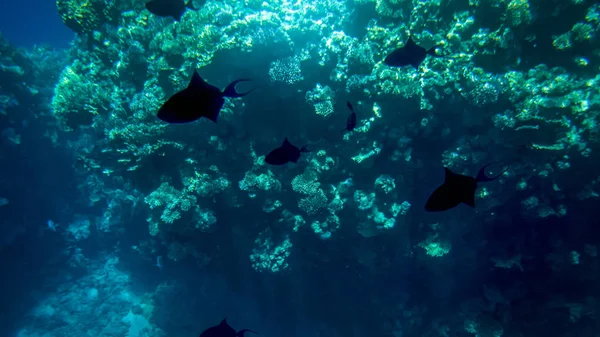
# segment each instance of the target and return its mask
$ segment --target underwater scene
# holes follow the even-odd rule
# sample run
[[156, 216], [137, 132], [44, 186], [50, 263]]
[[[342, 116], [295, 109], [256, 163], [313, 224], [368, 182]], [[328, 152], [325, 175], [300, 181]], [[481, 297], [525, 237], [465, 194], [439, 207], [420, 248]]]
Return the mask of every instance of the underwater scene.
[[[30, 22], [2, 6], [0, 50], [0, 336], [13, 337], [600, 337], [600, 176], [600, 2], [587, 0], [58, 0], [13, 3], [39, 11]], [[12, 28], [22, 25], [29, 36], [21, 38]], [[58, 29], [41, 26], [49, 18], [55, 18]], [[57, 44], [59, 30], [67, 39]]]

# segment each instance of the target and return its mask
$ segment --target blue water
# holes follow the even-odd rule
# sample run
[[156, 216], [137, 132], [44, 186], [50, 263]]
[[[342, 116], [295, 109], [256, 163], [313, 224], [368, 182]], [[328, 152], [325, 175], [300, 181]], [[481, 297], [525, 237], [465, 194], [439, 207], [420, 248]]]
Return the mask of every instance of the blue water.
[[56, 10], [56, 6], [55, 1], [47, 0], [37, 0], [33, 1], [4, 1], [0, 2], [0, 31], [9, 41], [15, 45], [25, 47], [31, 47], [35, 45], [47, 44], [57, 47], [67, 47], [72, 40], [74, 36], [73, 32], [64, 25]]

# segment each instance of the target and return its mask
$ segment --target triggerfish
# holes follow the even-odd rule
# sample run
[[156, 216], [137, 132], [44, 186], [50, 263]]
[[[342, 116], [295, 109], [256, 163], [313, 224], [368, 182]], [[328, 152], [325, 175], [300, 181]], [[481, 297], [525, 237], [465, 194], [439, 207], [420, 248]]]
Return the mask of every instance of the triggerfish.
[[282, 145], [279, 147], [271, 151], [265, 158], [265, 162], [271, 165], [282, 165], [291, 162], [297, 163], [300, 157], [302, 152], [309, 152], [306, 146], [299, 148], [290, 143], [286, 137]]
[[[181, 17], [187, 9], [195, 10], [198, 9], [194, 7], [193, 0], [188, 0], [187, 4], [182, 0], [151, 0], [145, 4], [146, 9], [155, 15], [162, 17], [173, 17], [176, 21], [180, 21]], [[206, 0], [201, 1], [204, 3]]]
[[207, 329], [201, 333], [200, 337], [244, 337], [244, 332], [248, 332], [257, 333], [249, 329], [244, 329], [237, 332], [228, 324], [226, 318], [218, 325], [214, 326]]
[[356, 118], [356, 114], [353, 108], [353, 105], [348, 101], [347, 103], [347, 107], [350, 109], [351, 113], [347, 118], [346, 127], [344, 131], [352, 131], [355, 129], [357, 121]]
[[481, 168], [475, 178], [470, 176], [457, 174], [445, 168], [445, 182], [433, 192], [425, 204], [425, 210], [429, 212], [438, 212], [447, 210], [455, 207], [461, 203], [464, 203], [474, 208], [475, 206], [475, 192], [479, 182], [487, 182], [495, 180], [507, 171], [508, 168], [498, 175], [494, 177], [490, 177], [486, 174], [485, 170], [491, 163]]
[[246, 95], [256, 89], [256, 88], [244, 93], [238, 93], [234, 87], [240, 82], [249, 81], [248, 79], [240, 79], [232, 82], [221, 92], [219, 88], [209, 84], [201, 78], [197, 71], [195, 71], [188, 86], [184, 89], [176, 93], [167, 100], [161, 107], [158, 112], [158, 118], [169, 123], [188, 123], [204, 117], [216, 123], [217, 119], [225, 101], [224, 97], [238, 98]]
[[424, 48], [419, 46], [409, 37], [408, 41], [406, 42], [404, 46], [395, 50], [385, 58], [384, 63], [385, 64], [392, 67], [401, 67], [409, 65], [413, 66], [416, 69], [418, 69], [420, 65], [425, 59], [427, 55], [439, 57], [434, 50], [438, 47], [437, 46], [427, 50]]

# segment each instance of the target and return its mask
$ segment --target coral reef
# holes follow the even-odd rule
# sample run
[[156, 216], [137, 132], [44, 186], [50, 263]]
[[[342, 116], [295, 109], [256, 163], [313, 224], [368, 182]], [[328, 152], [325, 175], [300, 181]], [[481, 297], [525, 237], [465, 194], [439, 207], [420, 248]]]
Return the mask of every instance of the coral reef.
[[[209, 1], [197, 10], [187, 10], [179, 22], [150, 15], [138, 1], [60, 0], [56, 3], [66, 25], [80, 34], [58, 68], [63, 70], [50, 94], [33, 80], [46, 51], [37, 50], [38, 58], [26, 57], [0, 40], [0, 121], [6, 121], [1, 138], [16, 147], [22, 142], [15, 107], [47, 99], [53, 120], [67, 135], [83, 180], [80, 189], [96, 214], [72, 219], [64, 225], [71, 265], [81, 267], [88, 261], [81, 244], [99, 235], [121, 239], [125, 233], [137, 233], [133, 250], [143, 261], [162, 268], [158, 255], [176, 267], [191, 262], [198, 268], [227, 261], [226, 255], [240, 257], [255, 271], [278, 274], [334, 269], [354, 290], [370, 287], [369, 305], [381, 306], [381, 335], [445, 336], [466, 333], [476, 336], [525, 335], [551, 335], [531, 330], [559, 310], [569, 316], [560, 327], [586, 326], [592, 303], [571, 290], [581, 285], [561, 277], [572, 274], [582, 276], [582, 288], [597, 280], [597, 237], [582, 214], [598, 200], [600, 180], [595, 166], [600, 134], [599, 56], [597, 52], [600, 6], [592, 2], [514, 0], [427, 1], [409, 0]], [[194, 69], [221, 89], [237, 78], [253, 78], [268, 83], [243, 99], [226, 99], [217, 124], [202, 120], [184, 125], [167, 125], [156, 119], [156, 111], [169, 96], [186, 86]], [[510, 169], [493, 183], [479, 185], [475, 197], [476, 210], [460, 206], [452, 216], [426, 217], [421, 210], [428, 190], [444, 178], [442, 166], [470, 176], [487, 163], [495, 173], [505, 164]], [[383, 61], [390, 52], [405, 45], [409, 36], [426, 49], [435, 47], [437, 55], [428, 55], [420, 67], [387, 67]], [[264, 154], [287, 135], [308, 148], [297, 164], [274, 168], [264, 163]], [[427, 300], [401, 300], [372, 285], [395, 274], [393, 283], [409, 279]], [[119, 311], [122, 329], [112, 334], [138, 334], [155, 329], [141, 308]], [[472, 273], [479, 271], [486, 290], [467, 289], [476, 299], [457, 302], [449, 293], [463, 291], [458, 281], [438, 282], [447, 275]], [[521, 300], [537, 288], [560, 292], [552, 304]], [[344, 102], [353, 102], [359, 123], [351, 133], [342, 131], [349, 112]], [[437, 319], [439, 298], [452, 302], [456, 316]], [[3, 245], [9, 245], [23, 235], [22, 227], [11, 223]], [[39, 319], [57, 315], [53, 303], [39, 306]], [[554, 289], [549, 274], [565, 285]], [[524, 291], [520, 283], [534, 282]]]

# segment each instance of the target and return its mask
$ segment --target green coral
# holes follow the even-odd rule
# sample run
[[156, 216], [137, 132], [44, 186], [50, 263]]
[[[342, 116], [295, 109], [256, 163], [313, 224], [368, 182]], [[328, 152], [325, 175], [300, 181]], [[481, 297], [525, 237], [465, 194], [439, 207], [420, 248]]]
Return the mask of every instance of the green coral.
[[579, 42], [582, 42], [590, 40], [594, 37], [595, 31], [594, 27], [590, 24], [586, 23], [576, 23], [571, 30], [572, 33], [575, 40]]
[[316, 114], [324, 117], [328, 116], [334, 112], [335, 96], [335, 92], [328, 86], [323, 86], [318, 83], [314, 89], [306, 92], [305, 97], [307, 103], [312, 104], [314, 108]]
[[[231, 184], [224, 174], [220, 173], [218, 169], [215, 165], [211, 165], [209, 169], [205, 172], [201, 173], [195, 170], [193, 176], [187, 176], [183, 178], [185, 188], [190, 193], [196, 193], [202, 197], [212, 197], [226, 190]], [[188, 159], [188, 161], [192, 161], [192, 159]]]
[[401, 18], [403, 14], [402, 10], [397, 8], [398, 4], [398, 0], [378, 0], [375, 7], [376, 11], [380, 16], [384, 17], [397, 18]]
[[256, 192], [257, 190], [270, 191], [277, 191], [281, 190], [281, 184], [274, 176], [270, 171], [268, 174], [263, 173], [258, 175], [252, 172], [246, 172], [244, 179], [239, 182], [239, 186], [240, 190], [251, 192]]
[[439, 234], [436, 233], [428, 236], [426, 240], [423, 241], [418, 244], [421, 248], [425, 249], [427, 254], [433, 257], [440, 257], [445, 255], [449, 253], [451, 249], [452, 245], [448, 242], [439, 238]]
[[336, 231], [340, 228], [340, 220], [338, 216], [334, 214], [330, 214], [325, 221], [315, 221], [311, 224], [311, 228], [315, 234], [321, 236], [321, 238], [325, 239], [329, 238], [332, 233]]
[[377, 90], [376, 92], [378, 96], [400, 96], [406, 99], [423, 96], [423, 89], [420, 82], [420, 78], [411, 74], [413, 70], [386, 67], [382, 66], [376, 66], [375, 71], [376, 71], [378, 80], [375, 84]]
[[376, 224], [378, 229], [389, 229], [394, 228], [395, 224], [395, 218], [389, 218], [382, 212], [376, 207], [373, 207], [372, 212], [368, 217], [370, 219]]
[[296, 192], [305, 196], [299, 200], [298, 204], [299, 208], [308, 214], [313, 215], [319, 212], [326, 207], [328, 202], [326, 194], [320, 187], [317, 172], [308, 168], [304, 173], [295, 177], [292, 181], [292, 189]]
[[57, 0], [56, 3], [59, 14], [64, 23], [75, 32], [80, 33], [88, 33], [98, 28], [103, 24], [116, 21], [119, 16], [119, 11], [117, 7], [117, 1], [95, 0]]
[[506, 15], [509, 22], [512, 26], [519, 26], [523, 24], [529, 24], [532, 19], [531, 9], [528, 0], [512, 0], [507, 6], [507, 10]]
[[283, 210], [279, 219], [278, 222], [285, 225], [287, 227], [291, 227], [294, 232], [298, 231], [300, 227], [305, 226], [306, 222], [302, 216], [293, 214], [287, 210]]
[[[191, 196], [191, 197], [186, 196], [184, 192], [177, 190], [167, 182], [161, 184], [159, 188], [146, 197], [145, 201], [149, 206], [152, 209], [164, 206], [169, 212], [173, 212], [175, 208], [180, 208], [181, 210], [186, 211], [191, 207], [192, 203], [196, 202], [195, 197]], [[170, 223], [174, 222], [174, 217], [165, 216], [161, 216], [163, 221]], [[175, 218], [179, 218], [176, 215]]]
[[255, 241], [255, 245], [249, 258], [254, 269], [260, 272], [267, 271], [275, 273], [287, 269], [289, 266], [286, 260], [290, 254], [290, 250], [293, 245], [288, 236], [285, 236], [277, 245], [274, 241], [271, 230], [267, 229], [259, 234], [259, 236]]
[[317, 173], [312, 170], [307, 170], [303, 173], [293, 178], [291, 183], [293, 191], [303, 194], [309, 195], [317, 192], [319, 188], [320, 184], [317, 179], [318, 179]]
[[[100, 114], [105, 114], [108, 109], [110, 102], [110, 98], [106, 96], [104, 88], [100, 84], [96, 84], [95, 77], [92, 72], [93, 65], [89, 66], [83, 66], [77, 62], [72, 66], [66, 67], [61, 74], [59, 81], [56, 86], [52, 102], [52, 106], [55, 116], [66, 131], [71, 131], [80, 126], [88, 126], [92, 124], [94, 117]], [[82, 73], [88, 73], [84, 76]]]
[[[146, 196], [143, 201], [150, 207], [150, 214], [147, 219], [149, 226], [150, 235], [155, 236], [160, 233], [171, 232], [188, 235], [197, 232], [210, 232], [214, 229], [214, 225], [217, 220], [212, 210], [201, 208], [197, 203], [197, 197], [185, 188], [181, 190], [177, 190], [167, 182], [163, 182], [157, 189]], [[133, 196], [127, 196], [128, 200]]]
[[322, 189], [318, 188], [316, 192], [311, 194], [306, 197], [302, 198], [298, 203], [298, 207], [309, 215], [313, 215], [318, 213], [326, 207], [328, 202], [327, 197]]
[[388, 175], [380, 175], [375, 181], [375, 187], [380, 189], [386, 194], [388, 194], [394, 190], [396, 186], [395, 183], [395, 179]]

